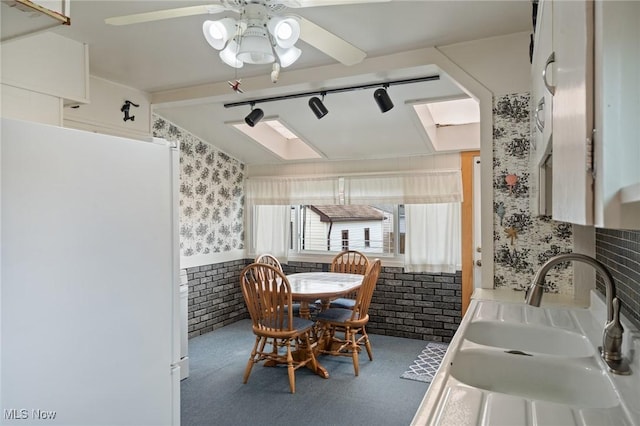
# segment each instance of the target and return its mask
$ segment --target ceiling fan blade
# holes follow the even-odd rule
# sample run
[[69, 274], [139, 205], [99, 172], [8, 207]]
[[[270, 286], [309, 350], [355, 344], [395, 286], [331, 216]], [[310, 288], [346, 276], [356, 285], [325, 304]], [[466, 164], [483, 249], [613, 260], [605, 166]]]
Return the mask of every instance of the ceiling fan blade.
[[162, 10], [114, 17], [105, 19], [105, 23], [111, 25], [126, 25], [167, 19], [188, 16], [204, 14], [215, 14], [227, 10], [227, 7], [221, 4], [211, 4], [207, 5], [203, 5], [179, 8]]
[[366, 53], [347, 42], [341, 38], [310, 21], [304, 18], [299, 17], [301, 28], [300, 35], [300, 39], [347, 66], [358, 64], [366, 57]]
[[376, 3], [389, 2], [392, 0], [283, 0], [281, 3], [290, 8], [317, 7], [325, 6], [344, 5], [353, 4]]

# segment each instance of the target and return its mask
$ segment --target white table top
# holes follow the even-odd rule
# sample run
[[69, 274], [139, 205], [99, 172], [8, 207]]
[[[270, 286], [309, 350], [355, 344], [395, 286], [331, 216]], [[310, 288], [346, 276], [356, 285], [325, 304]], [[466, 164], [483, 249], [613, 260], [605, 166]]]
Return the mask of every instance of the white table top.
[[310, 298], [312, 299], [337, 297], [351, 292], [357, 289], [362, 283], [363, 275], [356, 274], [329, 272], [307, 272], [287, 275], [287, 280], [289, 281], [294, 298]]

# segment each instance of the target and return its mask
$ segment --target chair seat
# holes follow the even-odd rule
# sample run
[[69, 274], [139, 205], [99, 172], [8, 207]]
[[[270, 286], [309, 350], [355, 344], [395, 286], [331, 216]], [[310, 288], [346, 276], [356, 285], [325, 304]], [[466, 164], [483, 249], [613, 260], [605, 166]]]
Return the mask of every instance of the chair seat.
[[[310, 320], [294, 316], [293, 319], [293, 329], [295, 330], [302, 331], [300, 332], [305, 331], [311, 328], [315, 325], [315, 322]], [[285, 328], [288, 327], [288, 321], [285, 321]]]
[[323, 321], [335, 323], [342, 323], [346, 322], [350, 320], [353, 313], [352, 309], [338, 308], [332, 308], [319, 312], [316, 318], [319, 321]]
[[339, 299], [332, 300], [330, 303], [330, 308], [336, 308], [353, 309], [356, 303], [356, 299], [344, 298], [337, 298]]
[[[295, 316], [294, 315], [293, 320], [292, 334], [299, 334], [313, 327], [315, 323], [313, 321]], [[276, 324], [267, 322], [268, 321], [264, 321], [260, 323], [265, 327], [274, 328], [280, 328]], [[282, 329], [287, 330], [289, 327], [288, 319], [285, 318]]]

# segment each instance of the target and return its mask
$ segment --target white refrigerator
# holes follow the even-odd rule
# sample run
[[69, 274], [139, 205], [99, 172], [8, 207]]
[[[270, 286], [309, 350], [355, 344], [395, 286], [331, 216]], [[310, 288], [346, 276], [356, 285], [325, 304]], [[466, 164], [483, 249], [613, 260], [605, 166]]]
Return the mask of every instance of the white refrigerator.
[[0, 424], [119, 425], [180, 425], [180, 359], [178, 219], [178, 149], [161, 140], [146, 142], [2, 118], [0, 146], [1, 178], [0, 373]]

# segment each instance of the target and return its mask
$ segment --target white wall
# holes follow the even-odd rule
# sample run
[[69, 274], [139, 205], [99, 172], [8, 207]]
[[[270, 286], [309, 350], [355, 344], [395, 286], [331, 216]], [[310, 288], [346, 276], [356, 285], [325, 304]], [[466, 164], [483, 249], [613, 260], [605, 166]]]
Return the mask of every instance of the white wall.
[[[150, 127], [151, 117], [150, 99], [151, 95], [145, 92], [100, 78], [90, 75], [90, 81], [91, 103], [80, 105], [76, 108], [65, 107], [64, 112], [64, 126], [77, 129], [118, 136], [142, 139], [148, 139], [151, 135]], [[135, 119], [124, 121], [124, 113], [120, 110], [127, 100], [139, 106], [130, 105], [129, 114]]]
[[531, 91], [529, 52], [529, 32], [523, 32], [504, 36], [483, 39], [451, 45], [439, 47], [439, 50], [460, 67], [492, 92], [494, 96], [512, 93], [522, 93]]
[[[529, 53], [529, 32], [522, 32], [509, 35], [478, 40], [441, 47], [437, 49], [470, 76], [479, 84], [491, 92], [493, 97], [514, 93], [527, 93], [531, 91]], [[482, 195], [481, 208], [481, 221], [482, 225], [481, 236], [483, 253], [487, 253], [482, 259], [482, 276], [481, 285], [485, 288], [493, 288], [494, 268], [493, 260], [494, 246], [493, 231], [493, 142], [492, 127], [493, 123], [492, 106], [485, 100], [481, 105], [481, 191]]]

